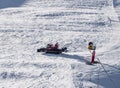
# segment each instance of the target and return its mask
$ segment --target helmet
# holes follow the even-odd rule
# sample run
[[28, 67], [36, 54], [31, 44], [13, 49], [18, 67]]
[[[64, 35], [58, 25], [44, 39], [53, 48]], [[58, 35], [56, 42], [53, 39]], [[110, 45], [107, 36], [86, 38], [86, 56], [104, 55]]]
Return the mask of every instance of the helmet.
[[89, 42], [89, 46], [90, 45], [92, 44], [93, 46], [93, 42]]

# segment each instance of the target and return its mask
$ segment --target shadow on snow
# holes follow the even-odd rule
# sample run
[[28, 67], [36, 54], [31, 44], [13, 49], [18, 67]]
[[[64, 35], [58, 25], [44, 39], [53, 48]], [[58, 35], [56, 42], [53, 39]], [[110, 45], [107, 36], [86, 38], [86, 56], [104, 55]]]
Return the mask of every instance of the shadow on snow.
[[103, 74], [99, 73], [102, 74], [99, 76], [104, 75], [104, 77], [102, 77], [98, 78], [100, 79], [96, 78], [91, 81], [96, 84], [98, 84], [98, 86], [103, 86], [105, 88], [119, 88], [120, 80], [119, 82], [120, 76], [120, 74], [116, 73], [110, 74], [110, 79], [108, 76], [107, 77], [105, 73]]
[[120, 6], [120, 0], [113, 0], [113, 6], [115, 7]]
[[57, 55], [53, 54], [49, 54], [43, 53], [43, 55], [54, 57], [62, 57], [63, 59], [67, 59], [65, 58], [69, 59], [73, 59], [77, 60], [81, 62], [86, 62], [87, 60], [86, 61], [85, 57], [73, 54], [73, 55], [63, 53], [58, 55], [57, 53]]
[[18, 7], [22, 5], [26, 0], [0, 0], [0, 9], [12, 7]]

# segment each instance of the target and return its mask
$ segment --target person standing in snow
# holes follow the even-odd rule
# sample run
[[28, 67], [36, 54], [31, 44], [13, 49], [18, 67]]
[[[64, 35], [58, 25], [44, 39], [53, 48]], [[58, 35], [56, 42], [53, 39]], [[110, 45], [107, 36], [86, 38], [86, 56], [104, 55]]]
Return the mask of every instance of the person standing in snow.
[[88, 45], [88, 49], [92, 55], [91, 59], [91, 63], [92, 63], [96, 62], [94, 61], [95, 57], [95, 53], [96, 47], [93, 43], [94, 42], [89, 42]]

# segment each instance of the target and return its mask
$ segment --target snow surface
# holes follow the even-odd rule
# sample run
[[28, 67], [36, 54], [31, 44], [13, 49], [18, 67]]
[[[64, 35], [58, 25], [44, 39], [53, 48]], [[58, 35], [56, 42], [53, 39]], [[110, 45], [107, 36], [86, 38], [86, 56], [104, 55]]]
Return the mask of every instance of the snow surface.
[[[0, 88], [120, 88], [120, 28], [120, 9], [119, 0], [18, 0], [20, 1], [12, 0], [0, 0]], [[37, 53], [36, 51], [38, 48], [46, 46], [47, 43], [52, 43], [54, 44], [59, 41], [60, 47], [68, 47], [69, 52], [58, 55], [41, 53]], [[87, 45], [89, 41], [94, 41], [97, 47], [96, 61], [100, 60], [102, 64], [96, 64], [91, 66], [84, 64], [88, 59], [90, 62], [91, 55], [87, 49]]]

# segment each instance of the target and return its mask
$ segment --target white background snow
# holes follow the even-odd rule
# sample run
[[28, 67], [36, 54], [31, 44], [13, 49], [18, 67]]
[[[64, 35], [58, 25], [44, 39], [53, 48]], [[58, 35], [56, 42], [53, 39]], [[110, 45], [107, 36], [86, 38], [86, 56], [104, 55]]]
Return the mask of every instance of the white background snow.
[[[120, 0], [0, 0], [0, 88], [120, 88], [120, 28]], [[39, 48], [46, 46], [47, 43], [52, 43], [54, 44], [59, 41], [60, 47], [67, 47], [69, 51], [65, 53], [58, 55], [41, 53], [37, 53], [36, 50]], [[103, 66], [102, 68], [101, 64], [96, 64], [91, 66], [85, 64], [86, 60], [90, 61], [91, 55], [87, 49], [87, 45], [89, 41], [93, 41], [97, 46], [96, 55], [96, 61], [100, 60]]]

